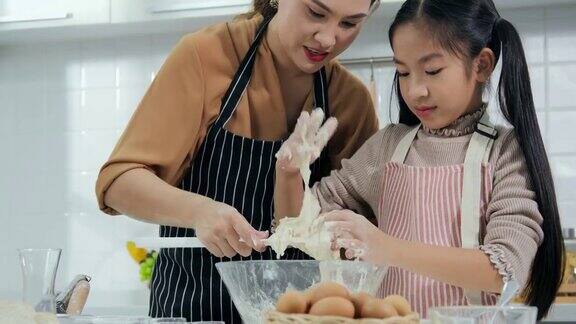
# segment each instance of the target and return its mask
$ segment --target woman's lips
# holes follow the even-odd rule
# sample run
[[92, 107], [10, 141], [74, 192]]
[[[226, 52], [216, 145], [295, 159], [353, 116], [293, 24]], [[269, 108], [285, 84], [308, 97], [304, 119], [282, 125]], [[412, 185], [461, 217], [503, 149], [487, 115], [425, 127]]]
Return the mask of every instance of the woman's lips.
[[329, 54], [328, 52], [322, 52], [306, 47], [304, 47], [304, 51], [307, 57], [311, 62], [315, 63], [319, 63], [323, 61]]

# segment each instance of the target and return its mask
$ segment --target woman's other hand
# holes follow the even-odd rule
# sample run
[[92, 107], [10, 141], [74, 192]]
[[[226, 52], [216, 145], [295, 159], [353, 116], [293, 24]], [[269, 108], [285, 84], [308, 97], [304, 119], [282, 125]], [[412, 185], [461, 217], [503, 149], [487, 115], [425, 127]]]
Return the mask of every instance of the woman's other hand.
[[338, 124], [336, 118], [330, 117], [323, 125], [324, 115], [322, 109], [317, 108], [310, 115], [307, 111], [303, 111], [297, 121], [294, 131], [283, 144], [276, 155], [277, 161], [277, 168], [288, 173], [293, 173], [297, 172], [302, 164], [307, 161], [310, 165], [317, 159], [331, 137], [333, 136]]

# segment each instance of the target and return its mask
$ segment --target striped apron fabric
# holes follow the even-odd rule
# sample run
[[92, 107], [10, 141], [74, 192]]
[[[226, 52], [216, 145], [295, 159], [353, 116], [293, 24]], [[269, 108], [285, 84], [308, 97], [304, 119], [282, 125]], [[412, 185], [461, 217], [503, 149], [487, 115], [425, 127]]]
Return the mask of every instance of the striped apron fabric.
[[[273, 203], [275, 155], [284, 141], [267, 141], [250, 139], [231, 133], [225, 129], [249, 83], [257, 54], [257, 50], [269, 22], [267, 19], [258, 29], [254, 42], [242, 62], [222, 102], [221, 111], [216, 121], [210, 126], [205, 140], [181, 181], [180, 189], [202, 195], [234, 207], [258, 230], [270, 230], [274, 214]], [[254, 260], [265, 260], [276, 259], [276, 255], [269, 249], [262, 253], [254, 252], [249, 257], [217, 258], [204, 249], [180, 248], [161, 249], [152, 277], [149, 314], [153, 317], [185, 317], [189, 321], [223, 321], [227, 323], [241, 323], [240, 317], [232, 302], [228, 292], [217, 271], [215, 263], [225, 261]], [[323, 108], [325, 115], [329, 116], [325, 70], [321, 69], [314, 76], [314, 94], [315, 106]], [[326, 175], [330, 168], [328, 154], [325, 149], [318, 160], [312, 166], [314, 182]], [[195, 237], [194, 229], [160, 226], [160, 237]], [[306, 254], [291, 248], [283, 259], [308, 259]]]
[[[410, 146], [420, 127], [418, 126], [403, 139], [398, 146], [391, 161], [384, 165], [382, 180], [383, 192], [379, 205], [379, 226], [382, 231], [400, 239], [438, 246], [473, 248], [481, 243], [486, 224], [486, 210], [492, 189], [492, 166], [487, 163], [494, 137], [488, 137], [478, 132], [474, 133], [470, 142], [464, 164], [433, 167], [404, 165], [404, 161], [408, 153]], [[473, 292], [396, 267], [391, 267], [383, 282], [379, 294], [383, 296], [394, 294], [402, 295], [410, 301], [412, 306], [423, 318], [427, 317], [429, 307], [440, 306], [478, 304], [491, 305], [496, 303], [497, 295], [481, 292]], [[488, 135], [495, 135], [495, 130], [488, 128]], [[476, 185], [476, 190], [469, 190]], [[488, 119], [483, 117], [481, 122]]]

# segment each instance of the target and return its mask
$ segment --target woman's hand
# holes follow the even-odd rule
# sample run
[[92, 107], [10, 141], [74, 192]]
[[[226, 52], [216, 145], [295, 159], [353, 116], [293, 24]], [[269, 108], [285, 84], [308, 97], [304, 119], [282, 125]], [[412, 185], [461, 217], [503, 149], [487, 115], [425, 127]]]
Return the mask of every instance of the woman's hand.
[[337, 127], [337, 120], [331, 116], [322, 126], [325, 117], [321, 108], [317, 108], [310, 115], [307, 111], [303, 111], [297, 121], [294, 131], [283, 144], [276, 155], [277, 161], [277, 169], [289, 173], [296, 173], [304, 162], [312, 163], [317, 159], [329, 140], [333, 135]]
[[263, 253], [265, 246], [261, 241], [269, 236], [268, 231], [262, 232], [255, 230], [242, 215], [234, 207], [209, 199], [201, 207], [202, 214], [198, 219], [194, 225], [197, 238], [201, 241], [212, 254], [218, 257], [232, 257], [238, 254], [246, 257], [252, 253], [252, 249]]
[[389, 265], [391, 260], [390, 249], [393, 238], [387, 235], [363, 216], [355, 213], [349, 210], [339, 210], [326, 213], [320, 216], [320, 220], [324, 221], [332, 233], [332, 250], [345, 249], [346, 258], [351, 259], [358, 259], [376, 264]]

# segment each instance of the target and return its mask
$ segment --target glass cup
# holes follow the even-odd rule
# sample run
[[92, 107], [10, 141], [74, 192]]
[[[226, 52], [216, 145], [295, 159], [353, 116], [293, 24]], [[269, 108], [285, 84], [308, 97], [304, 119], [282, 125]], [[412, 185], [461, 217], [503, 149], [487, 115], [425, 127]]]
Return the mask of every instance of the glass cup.
[[41, 312], [56, 313], [54, 286], [56, 276], [61, 253], [61, 249], [18, 249], [23, 279], [23, 301], [33, 307], [36, 312]]

